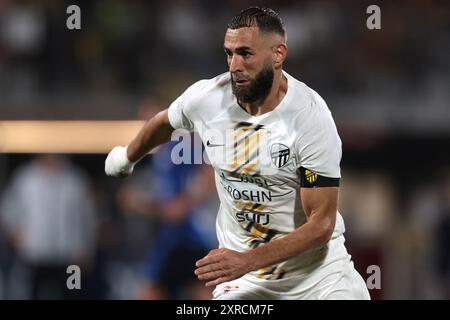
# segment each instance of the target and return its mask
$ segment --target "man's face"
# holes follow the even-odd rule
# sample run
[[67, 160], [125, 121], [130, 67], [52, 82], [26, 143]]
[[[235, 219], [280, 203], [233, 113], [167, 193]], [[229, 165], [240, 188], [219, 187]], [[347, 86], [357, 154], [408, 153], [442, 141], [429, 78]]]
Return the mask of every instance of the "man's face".
[[231, 77], [233, 92], [240, 102], [249, 103], [264, 99], [269, 93], [272, 86], [274, 74], [274, 69], [272, 63], [272, 48], [269, 41], [265, 36], [260, 34], [257, 27], [245, 27], [238, 29], [227, 29], [224, 44], [224, 49], [227, 55], [227, 60]]

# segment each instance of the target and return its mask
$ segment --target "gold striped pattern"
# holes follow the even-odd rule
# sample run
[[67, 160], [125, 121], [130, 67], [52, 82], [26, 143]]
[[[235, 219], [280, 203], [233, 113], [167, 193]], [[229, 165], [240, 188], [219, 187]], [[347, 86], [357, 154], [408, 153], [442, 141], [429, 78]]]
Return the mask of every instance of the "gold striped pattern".
[[259, 163], [258, 155], [259, 149], [259, 145], [261, 141], [260, 131], [257, 130], [261, 127], [253, 124], [248, 126], [235, 128], [233, 137], [234, 141], [234, 152], [233, 161], [230, 167], [230, 171], [233, 171], [237, 173], [241, 173], [250, 174], [254, 173], [255, 168]]

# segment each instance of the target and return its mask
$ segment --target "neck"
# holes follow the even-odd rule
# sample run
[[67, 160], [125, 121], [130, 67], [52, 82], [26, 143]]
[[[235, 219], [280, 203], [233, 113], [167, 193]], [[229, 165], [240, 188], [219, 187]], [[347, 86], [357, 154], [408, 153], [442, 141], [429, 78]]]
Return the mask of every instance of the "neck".
[[287, 80], [280, 69], [275, 71], [274, 76], [273, 83], [269, 94], [265, 97], [256, 101], [251, 103], [238, 102], [244, 108], [246, 112], [253, 116], [258, 116], [271, 111], [276, 108], [281, 101], [284, 97], [287, 91]]

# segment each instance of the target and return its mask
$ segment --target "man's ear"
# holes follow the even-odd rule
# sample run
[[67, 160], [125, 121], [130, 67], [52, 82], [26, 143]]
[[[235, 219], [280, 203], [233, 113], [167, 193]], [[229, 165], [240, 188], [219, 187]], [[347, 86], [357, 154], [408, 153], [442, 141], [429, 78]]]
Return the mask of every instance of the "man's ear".
[[274, 67], [277, 68], [281, 68], [281, 67], [287, 56], [288, 49], [286, 44], [284, 43], [280, 43], [273, 48], [273, 59]]

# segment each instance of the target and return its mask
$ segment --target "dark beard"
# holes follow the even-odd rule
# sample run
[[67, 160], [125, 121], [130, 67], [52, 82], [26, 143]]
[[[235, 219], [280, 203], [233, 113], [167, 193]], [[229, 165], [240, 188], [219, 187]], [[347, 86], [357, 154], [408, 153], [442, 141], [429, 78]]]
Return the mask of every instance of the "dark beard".
[[237, 87], [235, 81], [231, 75], [232, 89], [234, 95], [235, 95], [239, 102], [248, 103], [253, 103], [257, 101], [263, 101], [268, 95], [272, 87], [273, 82], [274, 74], [273, 70], [271, 66], [266, 66], [256, 75], [255, 79], [250, 79], [250, 84], [246, 87]]

